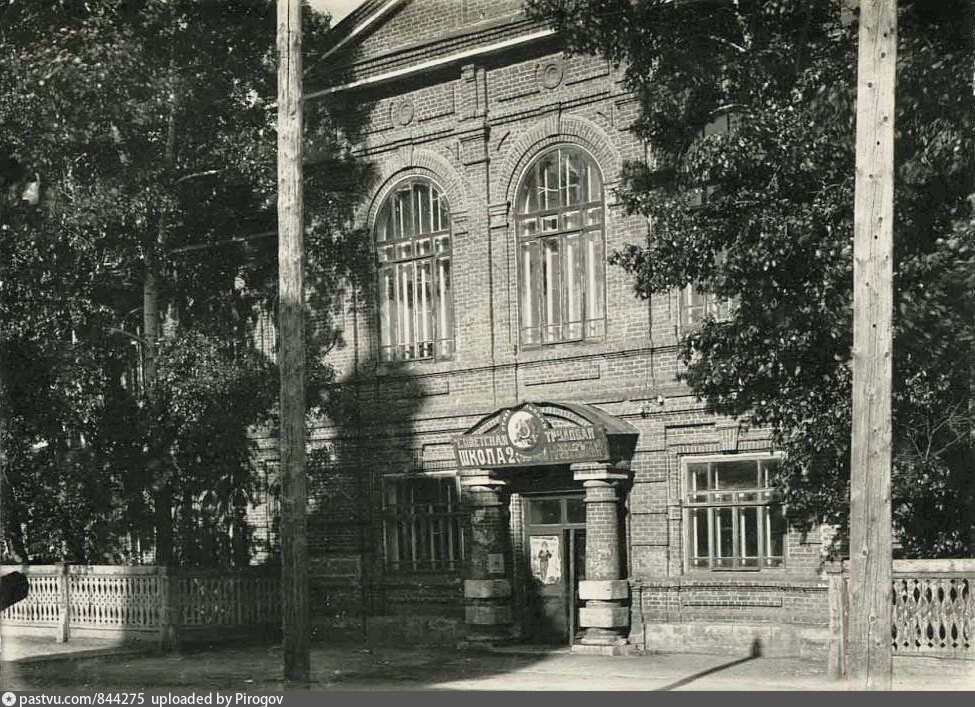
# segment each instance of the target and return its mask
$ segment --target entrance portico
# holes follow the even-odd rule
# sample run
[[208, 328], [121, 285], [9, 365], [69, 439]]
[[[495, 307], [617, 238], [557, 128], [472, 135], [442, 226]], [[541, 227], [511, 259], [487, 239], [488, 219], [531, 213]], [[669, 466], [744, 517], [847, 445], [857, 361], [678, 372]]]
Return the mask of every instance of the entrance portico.
[[526, 403], [492, 413], [453, 442], [469, 519], [464, 590], [468, 641], [493, 643], [521, 639], [536, 642], [564, 641], [572, 644], [574, 651], [616, 653], [624, 643], [629, 623], [629, 588], [625, 576], [625, 547], [621, 531], [622, 505], [630, 484], [630, 464], [638, 433], [631, 425], [591, 405], [576, 403]]

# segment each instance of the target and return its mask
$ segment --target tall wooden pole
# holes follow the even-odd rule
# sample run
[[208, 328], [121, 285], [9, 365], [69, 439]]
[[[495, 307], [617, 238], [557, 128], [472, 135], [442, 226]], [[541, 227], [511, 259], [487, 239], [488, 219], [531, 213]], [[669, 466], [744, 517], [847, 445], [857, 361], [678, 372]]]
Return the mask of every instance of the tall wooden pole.
[[306, 462], [303, 259], [302, 111], [301, 0], [277, 0], [278, 103], [278, 216], [279, 306], [280, 430], [282, 592], [283, 673], [286, 680], [308, 681], [310, 668], [309, 647], [307, 546], [306, 539]]
[[849, 676], [853, 688], [867, 690], [890, 690], [892, 669], [891, 624], [891, 427], [892, 273], [895, 75], [897, 36], [897, 0], [860, 0], [860, 15], [856, 131], [856, 172], [854, 224], [853, 383], [852, 415]]

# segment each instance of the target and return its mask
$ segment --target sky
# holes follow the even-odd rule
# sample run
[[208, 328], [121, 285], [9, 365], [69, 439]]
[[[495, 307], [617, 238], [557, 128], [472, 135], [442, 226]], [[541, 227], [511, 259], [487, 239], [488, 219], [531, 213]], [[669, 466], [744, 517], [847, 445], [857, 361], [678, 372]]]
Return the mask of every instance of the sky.
[[310, 4], [317, 8], [327, 10], [332, 16], [332, 26], [336, 24], [356, 7], [361, 4], [364, 0], [310, 0]]

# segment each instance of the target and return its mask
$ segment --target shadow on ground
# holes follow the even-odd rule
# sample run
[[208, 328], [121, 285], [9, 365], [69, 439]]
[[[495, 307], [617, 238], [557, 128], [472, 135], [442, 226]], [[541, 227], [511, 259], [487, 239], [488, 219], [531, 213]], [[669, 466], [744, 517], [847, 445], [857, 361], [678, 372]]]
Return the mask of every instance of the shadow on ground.
[[672, 691], [692, 684], [699, 681], [703, 678], [722, 672], [751, 661], [761, 657], [761, 643], [757, 640], [752, 644], [751, 654], [748, 656], [717, 665], [709, 668], [704, 669], [673, 682], [666, 685], [655, 688], [655, 691]]
[[[111, 646], [100, 649], [89, 644], [73, 653], [63, 649], [0, 662], [0, 687], [5, 690], [88, 690], [208, 689], [237, 691], [299, 689], [303, 686], [286, 686], [281, 677], [283, 658], [279, 645], [221, 647], [199, 644], [185, 648], [174, 654], [161, 654], [148, 645]], [[312, 647], [312, 679], [308, 689], [435, 689], [438, 684], [473, 679], [488, 679], [527, 668], [547, 657], [548, 653], [526, 654], [500, 654], [467, 652], [438, 648], [399, 649], [317, 644]]]
[[[846, 690], [847, 684], [827, 678], [820, 661], [797, 657], [727, 656], [684, 654], [662, 654], [614, 657], [572, 655], [566, 650], [532, 652], [487, 652], [413, 647], [406, 649], [353, 645], [315, 644], [312, 651], [312, 681], [307, 684], [287, 684], [281, 680], [282, 655], [279, 646], [257, 646], [187, 651], [172, 655], [124, 655], [51, 659], [41, 662], [5, 662], [0, 665], [0, 683], [4, 690], [213, 690], [238, 692], [296, 690], [630, 690]], [[975, 661], [895, 658], [894, 690], [970, 690], [975, 688]]]

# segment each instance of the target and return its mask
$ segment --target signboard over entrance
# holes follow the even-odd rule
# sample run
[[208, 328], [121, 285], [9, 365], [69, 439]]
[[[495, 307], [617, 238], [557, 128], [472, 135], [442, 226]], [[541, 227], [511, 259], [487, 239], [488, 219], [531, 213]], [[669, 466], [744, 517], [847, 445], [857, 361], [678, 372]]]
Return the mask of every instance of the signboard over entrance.
[[560, 464], [587, 461], [603, 461], [609, 458], [608, 441], [604, 430], [592, 425], [552, 427], [537, 408], [529, 403], [518, 408], [505, 410], [501, 417], [498, 431], [486, 434], [474, 434], [458, 437], [453, 443], [458, 468], [487, 468]]

